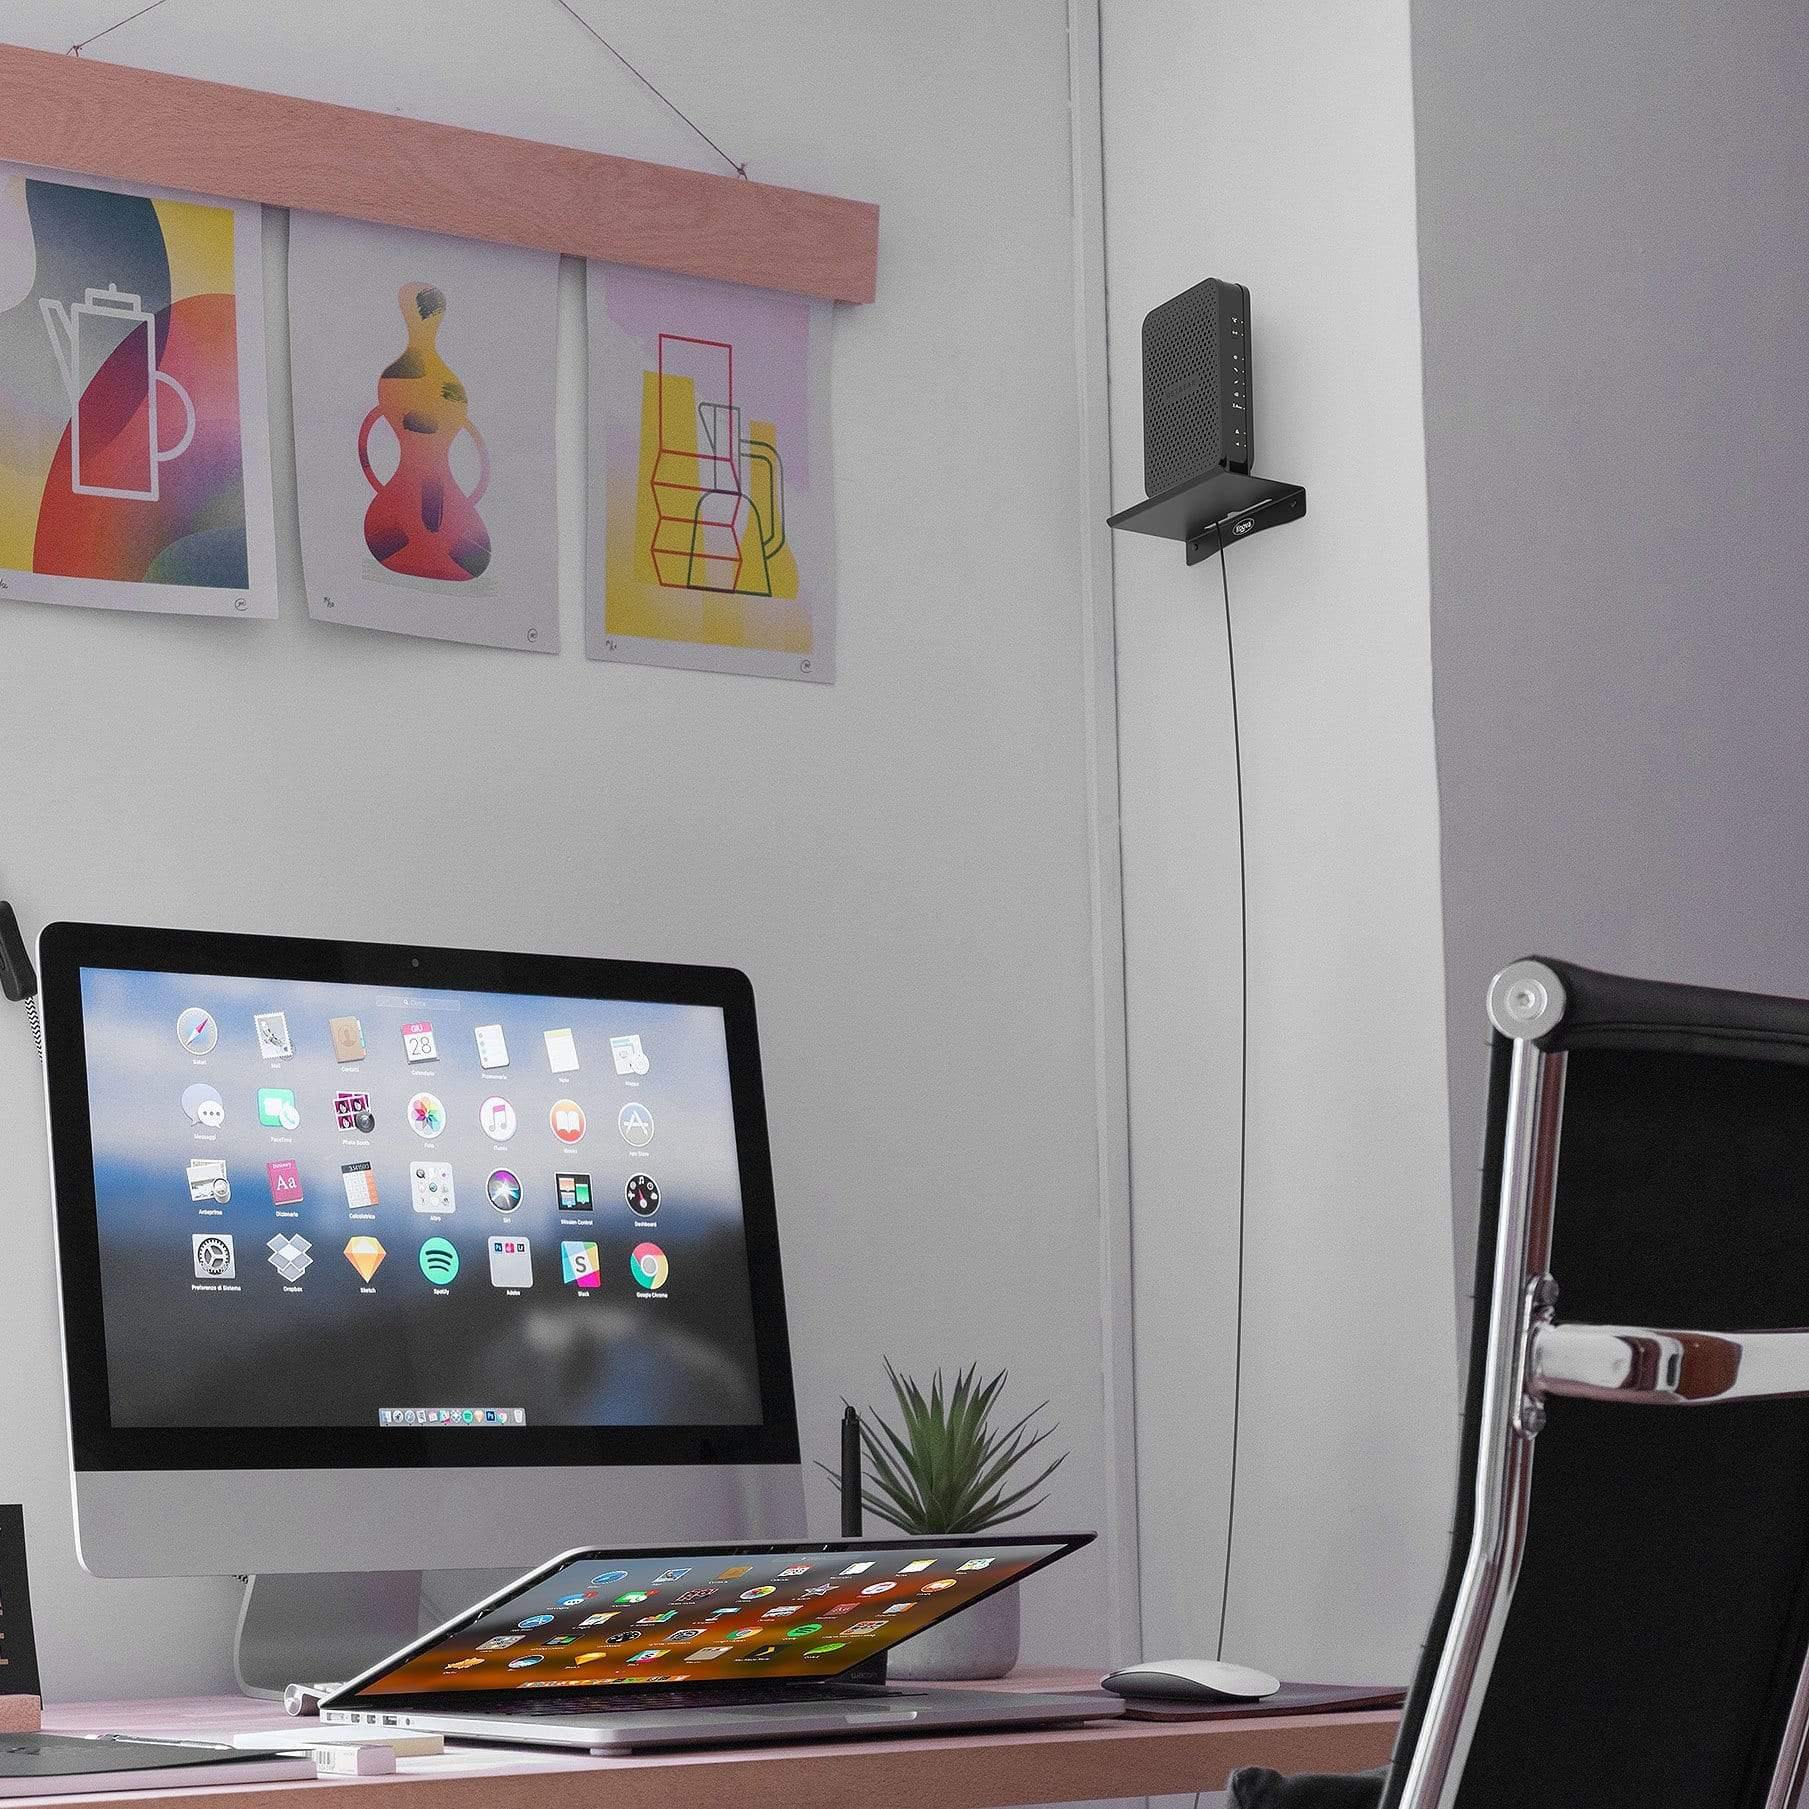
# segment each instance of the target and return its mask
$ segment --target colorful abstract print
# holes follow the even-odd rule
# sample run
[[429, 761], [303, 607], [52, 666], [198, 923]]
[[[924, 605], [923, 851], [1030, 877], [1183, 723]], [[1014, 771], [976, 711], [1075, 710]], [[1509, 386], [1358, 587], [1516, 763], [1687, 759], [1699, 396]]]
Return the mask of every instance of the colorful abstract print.
[[[375, 494], [365, 517], [364, 536], [369, 553], [389, 570], [414, 577], [460, 582], [481, 576], [491, 561], [491, 541], [477, 508], [491, 478], [488, 448], [470, 416], [468, 392], [438, 350], [437, 337], [448, 307], [444, 292], [430, 283], [409, 282], [398, 294], [408, 343], [378, 379], [378, 401], [365, 418], [358, 436], [358, 455], [365, 476]], [[452, 449], [461, 434], [469, 435], [481, 467], [476, 484], [468, 494], [459, 484], [452, 467]], [[387, 423], [396, 446], [396, 465], [389, 479], [379, 478], [370, 456], [371, 432], [380, 420]]]
[[114, 582], [243, 588], [249, 580], [238, 377], [232, 210], [228, 207], [125, 195], [13, 174], [0, 180], [0, 568]]

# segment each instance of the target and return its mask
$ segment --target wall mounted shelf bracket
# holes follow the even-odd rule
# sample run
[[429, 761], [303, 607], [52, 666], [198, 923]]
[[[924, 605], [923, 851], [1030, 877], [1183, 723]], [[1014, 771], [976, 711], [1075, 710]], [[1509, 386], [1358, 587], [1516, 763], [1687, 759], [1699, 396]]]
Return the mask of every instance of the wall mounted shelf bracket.
[[1218, 551], [1222, 544], [1304, 517], [1307, 491], [1299, 485], [1216, 469], [1134, 505], [1108, 518], [1109, 527], [1185, 542], [1187, 565], [1196, 564]]

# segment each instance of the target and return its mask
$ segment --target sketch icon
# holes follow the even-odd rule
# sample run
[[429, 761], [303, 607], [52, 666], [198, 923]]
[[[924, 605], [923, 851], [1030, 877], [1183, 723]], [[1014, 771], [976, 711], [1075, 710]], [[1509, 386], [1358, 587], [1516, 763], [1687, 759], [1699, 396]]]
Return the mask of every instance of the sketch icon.
[[386, 1257], [386, 1249], [376, 1237], [368, 1235], [357, 1235], [349, 1238], [342, 1253], [357, 1272], [364, 1283], [369, 1284]]

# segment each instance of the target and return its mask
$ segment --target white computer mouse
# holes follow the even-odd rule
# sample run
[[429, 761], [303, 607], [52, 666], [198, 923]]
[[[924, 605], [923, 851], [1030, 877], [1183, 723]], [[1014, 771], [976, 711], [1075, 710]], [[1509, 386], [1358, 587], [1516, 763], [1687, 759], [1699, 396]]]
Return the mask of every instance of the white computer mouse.
[[1184, 1702], [1217, 1702], [1256, 1701], [1276, 1694], [1281, 1688], [1280, 1680], [1265, 1672], [1233, 1663], [1208, 1660], [1182, 1659], [1166, 1661], [1145, 1661], [1117, 1671], [1102, 1679], [1102, 1688], [1130, 1699], [1151, 1699]]

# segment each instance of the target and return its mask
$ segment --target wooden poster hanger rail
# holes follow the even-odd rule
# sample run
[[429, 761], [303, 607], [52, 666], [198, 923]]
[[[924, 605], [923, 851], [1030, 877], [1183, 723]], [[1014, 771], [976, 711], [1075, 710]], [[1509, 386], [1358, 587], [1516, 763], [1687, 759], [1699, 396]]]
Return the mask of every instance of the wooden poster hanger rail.
[[216, 197], [346, 217], [849, 302], [871, 302], [877, 281], [878, 207], [874, 204], [47, 52], [0, 44], [0, 160]]

